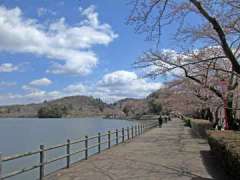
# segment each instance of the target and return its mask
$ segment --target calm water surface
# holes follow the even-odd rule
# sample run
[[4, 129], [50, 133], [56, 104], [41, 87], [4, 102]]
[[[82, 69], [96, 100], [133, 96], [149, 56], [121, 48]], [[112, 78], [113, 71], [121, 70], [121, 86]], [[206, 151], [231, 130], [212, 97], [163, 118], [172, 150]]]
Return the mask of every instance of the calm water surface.
[[[109, 119], [95, 118], [53, 119], [39, 119], [35, 118], [27, 119], [16, 118], [18, 119], [11, 118], [6, 119], [0, 119], [0, 150], [3, 156], [12, 155], [18, 153], [26, 152], [35, 150], [39, 149], [39, 145], [43, 144], [47, 146], [50, 145], [60, 144], [66, 142], [66, 139], [77, 139], [86, 135], [90, 136], [95, 135], [99, 132], [105, 132], [108, 130], [114, 130], [117, 128], [129, 127], [138, 123], [135, 121], [117, 120]], [[20, 169], [26, 166], [30, 166], [39, 163], [39, 156], [34, 156], [36, 157], [32, 157], [3, 164], [3, 170], [5, 174], [13, 170]], [[9, 179], [16, 180], [28, 180], [37, 179], [38, 175], [38, 170], [35, 170], [32, 172]], [[64, 167], [66, 159], [47, 166], [45, 171], [48, 173], [58, 168]], [[64, 148], [53, 152], [49, 152], [47, 155], [49, 158], [64, 154], [66, 150]], [[83, 158], [83, 153], [72, 157], [72, 161], [77, 161]], [[75, 146], [71, 148], [72, 151], [84, 147], [80, 144]], [[94, 149], [89, 152], [92, 154], [96, 152]]]

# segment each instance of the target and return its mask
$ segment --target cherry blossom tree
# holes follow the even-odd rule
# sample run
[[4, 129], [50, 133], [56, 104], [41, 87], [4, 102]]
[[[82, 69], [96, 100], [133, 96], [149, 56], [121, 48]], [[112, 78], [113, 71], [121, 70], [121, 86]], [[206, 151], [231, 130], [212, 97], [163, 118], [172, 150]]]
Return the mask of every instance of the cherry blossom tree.
[[157, 40], [158, 45], [161, 45], [161, 36], [164, 35], [164, 27], [173, 25], [177, 26], [176, 32], [172, 38], [175, 39], [175, 43], [184, 49], [184, 52], [193, 51], [197, 48], [218, 47], [221, 49], [221, 57], [215, 56], [210, 59], [209, 58], [205, 59], [206, 61], [222, 59], [230, 63], [234, 72], [240, 75], [240, 65], [238, 60], [240, 55], [239, 51], [240, 45], [240, 0], [180, 0], [131, 0], [130, 2], [133, 8], [129, 17], [129, 24], [134, 24], [136, 32], [143, 33], [147, 33], [147, 39], [152, 40]]
[[[195, 96], [203, 99], [205, 98], [209, 99], [210, 96], [214, 95], [214, 99], [215, 98], [222, 103], [219, 105], [224, 107], [225, 120], [226, 124], [226, 129], [232, 129], [234, 125], [233, 110], [233, 100], [234, 90], [238, 87], [239, 74], [234, 72], [230, 62], [226, 60], [224, 54], [219, 47], [210, 47], [196, 50], [186, 53], [178, 53], [174, 51], [170, 50], [165, 50], [157, 52], [147, 52], [136, 62], [135, 67], [144, 69], [145, 76], [154, 78], [157, 76], [166, 74], [169, 76], [173, 76], [176, 78], [186, 78], [191, 81], [192, 85], [189, 82], [188, 88], [195, 92]], [[194, 90], [193, 87], [199, 88]], [[216, 59], [215, 57], [220, 57]], [[223, 81], [225, 85], [223, 86]]]

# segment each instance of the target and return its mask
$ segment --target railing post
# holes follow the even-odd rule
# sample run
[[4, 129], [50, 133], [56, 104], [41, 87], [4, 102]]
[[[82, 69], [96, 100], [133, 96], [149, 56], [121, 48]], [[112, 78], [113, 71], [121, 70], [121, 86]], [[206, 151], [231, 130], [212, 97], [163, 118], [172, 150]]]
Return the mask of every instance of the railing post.
[[65, 167], [69, 168], [70, 166], [70, 139], [67, 139], [67, 143], [66, 150], [67, 155], [68, 155], [66, 159], [67, 161], [67, 166]]
[[132, 125], [131, 130], [132, 138], [134, 138], [134, 129]]
[[124, 131], [125, 131], [123, 127], [122, 130], [122, 142], [124, 142], [125, 135]]
[[39, 166], [40, 170], [39, 168], [40, 172], [39, 170], [40, 175], [39, 173], [39, 179], [42, 180], [44, 176], [44, 168], [45, 156], [44, 145], [40, 145], [40, 151], [41, 149], [40, 154], [40, 168]]
[[141, 136], [143, 133], [143, 132], [142, 129], [143, 131], [142, 125], [141, 123], [140, 128]]
[[119, 142], [118, 137], [118, 129], [116, 129], [116, 144], [120, 143]]
[[139, 125], [137, 126], [138, 130], [138, 136], [140, 136], [140, 126]]
[[98, 153], [102, 152], [101, 151], [101, 133], [99, 131], [98, 136]]
[[137, 136], [137, 126], [135, 124], [135, 136]]
[[130, 138], [129, 131], [129, 127], [127, 127], [127, 135], [128, 141]]
[[85, 160], [89, 159], [88, 158], [88, 136], [85, 136]]
[[2, 176], [2, 155], [0, 151], [0, 180]]
[[110, 149], [111, 145], [111, 133], [112, 132], [108, 131], [108, 149]]

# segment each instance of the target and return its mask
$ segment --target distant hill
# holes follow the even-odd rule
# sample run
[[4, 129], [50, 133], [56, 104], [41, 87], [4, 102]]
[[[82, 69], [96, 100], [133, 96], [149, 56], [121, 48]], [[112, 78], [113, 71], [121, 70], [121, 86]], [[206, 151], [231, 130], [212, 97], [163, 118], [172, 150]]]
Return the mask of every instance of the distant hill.
[[138, 99], [128, 98], [120, 100], [112, 104], [105, 103], [100, 99], [95, 98], [87, 96], [71, 96], [58, 99], [50, 101], [44, 101], [43, 103], [20, 105], [0, 106], [0, 117], [38, 117], [42, 118], [55, 117], [82, 117], [99, 116], [113, 118], [119, 118], [140, 119], [142, 115], [151, 114], [159, 114], [162, 109], [161, 100], [162, 99], [158, 97], [162, 94], [158, 91], [156, 91], [148, 96], [147, 98], [142, 99]]
[[21, 105], [1, 106], [0, 109], [0, 117], [38, 117], [40, 112], [42, 112], [43, 117], [47, 117], [46, 113], [48, 113], [52, 115], [56, 114], [56, 117], [75, 117], [98, 116], [105, 116], [109, 114], [119, 114], [123, 113], [117, 110], [114, 106], [107, 104], [98, 99], [92, 97], [84, 96], [68, 96], [70, 97], [66, 97], [55, 100], [49, 101], [45, 101], [42, 103], [35, 104]]
[[139, 99], [128, 98], [120, 100], [113, 104], [113, 106], [117, 109], [118, 109], [123, 112], [129, 118], [138, 118], [143, 115], [148, 113], [149, 111], [148, 101], [145, 99]]

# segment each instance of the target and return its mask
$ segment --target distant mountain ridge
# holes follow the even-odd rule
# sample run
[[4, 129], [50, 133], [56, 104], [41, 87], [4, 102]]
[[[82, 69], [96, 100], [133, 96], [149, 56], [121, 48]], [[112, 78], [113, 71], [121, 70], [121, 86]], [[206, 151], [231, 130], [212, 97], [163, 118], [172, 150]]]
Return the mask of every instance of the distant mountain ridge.
[[82, 117], [99, 116], [113, 118], [119, 118], [140, 119], [142, 115], [151, 114], [158, 114], [161, 110], [161, 106], [160, 101], [153, 97], [157, 95], [153, 93], [146, 98], [142, 99], [127, 98], [123, 99], [111, 104], [104, 103], [101, 99], [88, 96], [71, 96], [49, 101], [45, 101], [42, 103], [35, 103], [24, 105], [18, 105], [0, 106], [0, 117], [39, 117], [43, 118], [52, 117]]
[[40, 109], [47, 108], [56, 107], [64, 111], [64, 112], [61, 117], [76, 117], [97, 116], [105, 116], [109, 114], [119, 114], [118, 110], [113, 106], [105, 103], [99, 99], [93, 98], [94, 97], [82, 96], [68, 96], [70, 97], [66, 97], [50, 101], [45, 101], [42, 103], [31, 104], [23, 105], [18, 105], [0, 106], [0, 117], [38, 117]]

